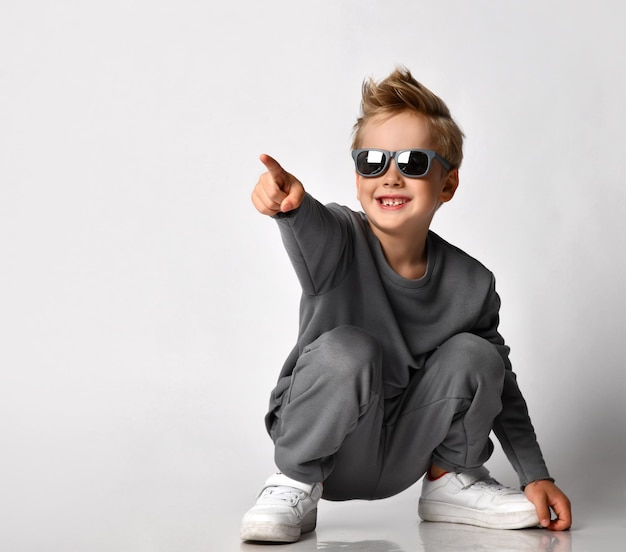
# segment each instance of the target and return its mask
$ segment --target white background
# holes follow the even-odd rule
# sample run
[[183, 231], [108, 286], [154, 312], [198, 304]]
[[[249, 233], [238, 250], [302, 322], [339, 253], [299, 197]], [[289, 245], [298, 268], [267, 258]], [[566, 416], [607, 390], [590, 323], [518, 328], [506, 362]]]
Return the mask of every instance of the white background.
[[[3, 0], [0, 8], [0, 547], [4, 550], [210, 550], [217, 531], [233, 531], [274, 463], [262, 420], [269, 393], [284, 358], [296, 338], [299, 290], [273, 222], [255, 213], [248, 196], [263, 168], [257, 156], [264, 151], [277, 157], [319, 199], [357, 207], [349, 146], [364, 77], [384, 78], [399, 63], [446, 101], [467, 136], [460, 191], [437, 215], [433, 229], [494, 270], [503, 302], [501, 326], [551, 471], [581, 511], [590, 504], [623, 505], [626, 495], [625, 379], [622, 358], [625, 318], [624, 148], [626, 136], [624, 51], [626, 40], [618, 1], [370, 1], [358, 0], [277, 1], [109, 0], [105, 2]], [[498, 451], [490, 466], [499, 478], [516, 485], [515, 474]]]

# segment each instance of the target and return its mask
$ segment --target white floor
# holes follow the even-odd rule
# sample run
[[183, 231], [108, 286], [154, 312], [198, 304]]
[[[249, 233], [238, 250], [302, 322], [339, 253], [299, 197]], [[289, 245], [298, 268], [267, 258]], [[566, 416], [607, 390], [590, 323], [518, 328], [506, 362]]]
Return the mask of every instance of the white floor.
[[196, 468], [188, 461], [174, 464], [178, 471], [159, 465], [154, 454], [138, 468], [128, 463], [128, 456], [124, 457], [127, 472], [116, 472], [111, 458], [103, 454], [100, 470], [79, 471], [77, 463], [69, 467], [50, 464], [50, 456], [45, 457], [46, 473], [37, 473], [31, 464], [0, 471], [0, 550], [6, 552], [86, 551], [91, 552], [267, 552], [280, 549], [284, 552], [322, 551], [329, 552], [440, 552], [476, 550], [496, 552], [515, 551], [602, 552], [623, 552], [626, 548], [626, 488], [623, 474], [613, 469], [613, 476], [588, 473], [588, 477], [563, 480], [574, 505], [574, 527], [570, 532], [554, 533], [540, 529], [512, 531], [495, 531], [450, 524], [421, 523], [417, 515], [417, 505], [421, 488], [420, 482], [395, 497], [378, 501], [320, 502], [317, 530], [303, 537], [300, 542], [288, 545], [242, 543], [239, 539], [240, 519], [252, 503], [262, 477], [255, 463], [247, 471], [241, 467], [248, 458], [244, 455], [229, 455], [230, 465], [223, 464], [219, 471], [206, 468], [206, 455], [200, 455]]

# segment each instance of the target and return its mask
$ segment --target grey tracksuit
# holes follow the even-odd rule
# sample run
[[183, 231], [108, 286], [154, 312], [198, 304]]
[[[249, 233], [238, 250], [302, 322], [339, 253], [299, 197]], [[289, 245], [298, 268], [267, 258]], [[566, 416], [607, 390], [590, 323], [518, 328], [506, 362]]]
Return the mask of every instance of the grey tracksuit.
[[428, 268], [421, 280], [405, 280], [390, 268], [364, 214], [333, 204], [324, 206], [307, 194], [298, 210], [276, 217], [283, 240], [302, 287], [299, 340], [286, 360], [271, 398], [266, 424], [274, 441], [276, 465], [288, 476], [306, 482], [324, 481], [324, 496], [329, 499], [380, 498], [400, 492], [418, 480], [432, 461], [444, 469], [460, 471], [484, 464], [494, 448], [488, 437], [493, 429], [523, 486], [536, 479], [549, 477], [528, 413], [508, 357], [509, 350], [498, 331], [500, 297], [496, 294], [493, 274], [477, 261], [430, 231], [427, 242]]

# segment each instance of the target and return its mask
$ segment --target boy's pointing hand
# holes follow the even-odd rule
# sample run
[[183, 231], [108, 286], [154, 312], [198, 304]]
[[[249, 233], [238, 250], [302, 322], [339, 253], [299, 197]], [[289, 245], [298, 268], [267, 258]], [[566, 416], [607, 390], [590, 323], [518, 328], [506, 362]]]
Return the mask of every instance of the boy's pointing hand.
[[300, 206], [304, 196], [304, 189], [299, 180], [289, 173], [285, 171], [277, 161], [267, 154], [261, 154], [260, 159], [267, 169], [266, 173], [262, 174], [252, 193], [252, 201], [256, 209], [263, 214], [273, 216], [280, 212], [284, 213], [293, 210]]

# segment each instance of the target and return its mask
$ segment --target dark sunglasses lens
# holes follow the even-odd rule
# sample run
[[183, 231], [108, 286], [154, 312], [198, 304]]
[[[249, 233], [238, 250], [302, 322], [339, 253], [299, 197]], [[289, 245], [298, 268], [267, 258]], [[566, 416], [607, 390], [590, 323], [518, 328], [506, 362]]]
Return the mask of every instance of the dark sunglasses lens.
[[376, 150], [367, 150], [359, 153], [356, 158], [356, 166], [357, 170], [361, 175], [370, 176], [374, 176], [382, 171], [386, 163], [386, 155], [384, 152]]
[[429, 166], [429, 158], [424, 152], [418, 151], [405, 151], [397, 154], [397, 161], [400, 171], [407, 175], [415, 177], [423, 176], [427, 173]]

